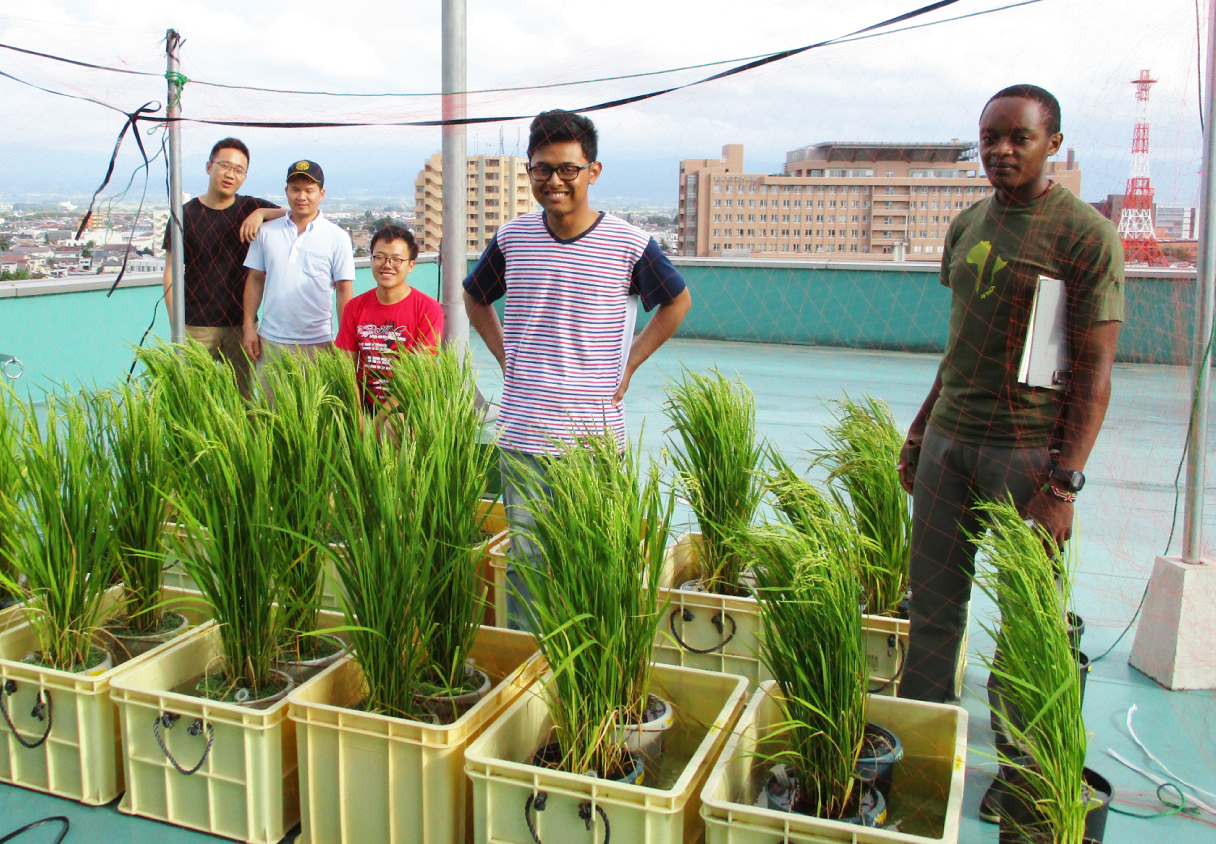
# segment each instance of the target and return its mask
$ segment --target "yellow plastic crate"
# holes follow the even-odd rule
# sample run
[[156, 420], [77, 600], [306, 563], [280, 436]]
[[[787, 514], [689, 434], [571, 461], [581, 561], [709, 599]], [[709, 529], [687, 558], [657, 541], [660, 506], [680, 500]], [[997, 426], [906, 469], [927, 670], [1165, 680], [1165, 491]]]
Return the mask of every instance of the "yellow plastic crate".
[[537, 645], [531, 635], [483, 626], [470, 653], [477, 666], [488, 673], [496, 684], [482, 700], [451, 725], [432, 725], [349, 709], [363, 697], [362, 673], [356, 661], [347, 657], [289, 695], [289, 716], [296, 724], [301, 800], [301, 844], [463, 844], [471, 811], [471, 796], [464, 771], [465, 748], [543, 670], [543, 660], [534, 657]]
[[[202, 628], [197, 638], [176, 640], [119, 669], [110, 687], [120, 726], [127, 788], [118, 810], [243, 841], [277, 843], [300, 818], [294, 724], [287, 719], [287, 698], [262, 711], [171, 691], [202, 674], [220, 655], [219, 629], [212, 624]], [[197, 773], [181, 774], [157, 743], [153, 720], [164, 714], [179, 715], [174, 728], [160, 730], [169, 752], [187, 770], [203, 759]], [[324, 610], [318, 614], [318, 628], [329, 629], [346, 624], [343, 614]], [[200, 735], [190, 735], [189, 727], [198, 719], [203, 725]], [[349, 645], [347, 633], [334, 634]], [[207, 749], [209, 734], [215, 736]]]
[[[721, 749], [746, 700], [747, 679], [668, 666], [655, 666], [653, 692], [673, 701], [677, 723], [669, 739], [668, 752], [688, 753], [689, 760], [668, 789], [614, 782], [537, 767], [527, 762], [552, 725], [540, 693], [545, 677], [539, 679], [465, 751], [466, 770], [474, 784], [474, 841], [478, 844], [534, 844], [527, 819], [534, 823], [537, 837], [547, 844], [600, 844], [606, 836], [605, 823], [611, 826], [611, 841], [633, 844], [690, 844], [700, 839], [703, 824], [698, 814], [699, 795], [713, 761]], [[544, 810], [533, 808], [542, 792]]]
[[[930, 794], [944, 809], [936, 834], [919, 835], [847, 824], [794, 813], [780, 812], [738, 801], [748, 795], [754, 767], [767, 765], [763, 759], [777, 749], [778, 740], [765, 739], [783, 719], [775, 681], [768, 681], [756, 692], [721, 754], [701, 794], [701, 815], [705, 824], [705, 844], [827, 844], [838, 841], [853, 844], [951, 844], [958, 841], [966, 765], [968, 715], [961, 707], [870, 695], [868, 721], [897, 733], [904, 746], [904, 757], [894, 768], [892, 790], [893, 800], [905, 789], [910, 802]], [[904, 811], [893, 804], [892, 811]]]
[[[176, 642], [158, 656], [122, 673], [112, 681], [111, 690], [122, 730], [127, 789], [118, 809], [122, 811], [249, 842], [277, 843], [298, 820], [294, 728], [286, 716], [286, 698], [266, 710], [251, 709], [171, 691], [201, 675], [220, 656], [219, 629], [211, 625], [188, 639]], [[184, 769], [200, 766], [192, 775], [180, 773], [157, 742], [155, 726], [162, 715], [178, 715], [177, 729], [159, 729], [167, 749]], [[192, 736], [188, 727], [199, 720], [203, 728]]]
[[[139, 665], [171, 646], [170, 642], [102, 673], [75, 674], [19, 662], [26, 654], [40, 647], [34, 630], [24, 620], [17, 607], [0, 634], [0, 692], [16, 733], [0, 718], [0, 781], [95, 805], [107, 804], [124, 791], [116, 713], [111, 702], [111, 680], [128, 667]], [[42, 720], [32, 715], [37, 701], [50, 702], [41, 709]], [[193, 625], [201, 621], [195, 613], [183, 611]], [[116, 600], [120, 591], [117, 586], [109, 592], [108, 602]], [[97, 644], [106, 645], [104, 633], [98, 633]], [[178, 640], [192, 636], [192, 631], [186, 631]], [[171, 590], [166, 590], [166, 598], [175, 595]]]
[[[759, 638], [763, 627], [757, 599], [682, 590], [679, 584], [697, 578], [700, 570], [700, 533], [684, 533], [668, 548], [662, 581], [661, 599], [670, 599], [665, 618], [656, 636], [653, 658], [656, 662], [744, 676], [750, 680], [754, 687], [773, 678], [759, 659]], [[866, 636], [867, 661], [871, 692], [895, 696], [899, 686], [901, 669], [908, 644], [908, 623], [906, 619], [865, 615], [862, 621]]]

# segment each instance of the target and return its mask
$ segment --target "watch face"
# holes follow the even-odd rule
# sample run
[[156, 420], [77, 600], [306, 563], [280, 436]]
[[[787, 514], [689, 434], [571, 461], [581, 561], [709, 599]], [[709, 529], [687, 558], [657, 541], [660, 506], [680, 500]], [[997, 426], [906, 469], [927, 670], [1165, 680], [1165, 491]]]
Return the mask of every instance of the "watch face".
[[1072, 471], [1060, 469], [1054, 469], [1051, 473], [1052, 479], [1067, 487], [1072, 492], [1079, 492], [1083, 487], [1085, 483], [1085, 477], [1082, 471], [1074, 470]]

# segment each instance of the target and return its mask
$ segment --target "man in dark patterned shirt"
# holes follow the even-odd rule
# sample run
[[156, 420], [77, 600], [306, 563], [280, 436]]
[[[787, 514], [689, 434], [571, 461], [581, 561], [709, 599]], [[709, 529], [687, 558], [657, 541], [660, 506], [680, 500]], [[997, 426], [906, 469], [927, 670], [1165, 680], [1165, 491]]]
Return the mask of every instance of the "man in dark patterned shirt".
[[[191, 339], [204, 345], [216, 360], [226, 360], [233, 366], [242, 394], [248, 393], [250, 364], [241, 344], [243, 309], [242, 299], [246, 271], [243, 265], [249, 243], [263, 221], [283, 216], [286, 211], [265, 200], [236, 194], [248, 174], [249, 152], [245, 144], [234, 138], [225, 138], [213, 146], [206, 168], [209, 178], [208, 191], [183, 206], [184, 283], [186, 331]], [[170, 239], [168, 230], [165, 237], [166, 263], [164, 278], [166, 303], [172, 312]]]

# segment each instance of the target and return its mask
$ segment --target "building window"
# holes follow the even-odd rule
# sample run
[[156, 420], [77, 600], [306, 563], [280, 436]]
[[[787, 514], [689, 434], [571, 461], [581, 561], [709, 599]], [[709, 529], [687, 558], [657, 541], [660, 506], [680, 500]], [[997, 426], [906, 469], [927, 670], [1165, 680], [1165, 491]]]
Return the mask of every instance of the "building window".
[[713, 236], [716, 236], [714, 237], [720, 236], [720, 229], [716, 228], [714, 229], [713, 230]]
[[751, 208], [755, 208], [756, 206], [756, 200], [752, 199], [748, 199], [748, 207]]
[[721, 201], [720, 199], [717, 199], [713, 200], [713, 207], [718, 208], [722, 207], [721, 205]]
[[756, 230], [754, 229], [748, 229], [747, 232], [747, 236], [751, 238], [755, 238], [756, 236]]
[[802, 215], [798, 214], [794, 214], [796, 215], [793, 215], [793, 222], [798, 223], [802, 222]]
[[751, 222], [755, 222], [756, 220], [756, 215], [754, 214], [749, 214], [748, 216], [747, 214], [748, 220], [746, 221]]
[[917, 244], [912, 247], [914, 253], [921, 253], [922, 249], [921, 245]]
[[721, 214], [714, 214], [713, 217], [713, 222], [721, 222]]

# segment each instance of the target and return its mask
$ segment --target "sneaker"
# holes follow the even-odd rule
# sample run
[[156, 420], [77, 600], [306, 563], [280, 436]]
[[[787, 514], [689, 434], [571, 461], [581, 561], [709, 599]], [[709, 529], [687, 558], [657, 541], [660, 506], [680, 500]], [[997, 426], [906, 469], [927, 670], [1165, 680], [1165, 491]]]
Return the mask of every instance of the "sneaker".
[[1005, 790], [1003, 779], [998, 775], [992, 780], [981, 801], [978, 813], [979, 817], [982, 821], [995, 824], [1000, 822], [1000, 813], [1002, 798]]

